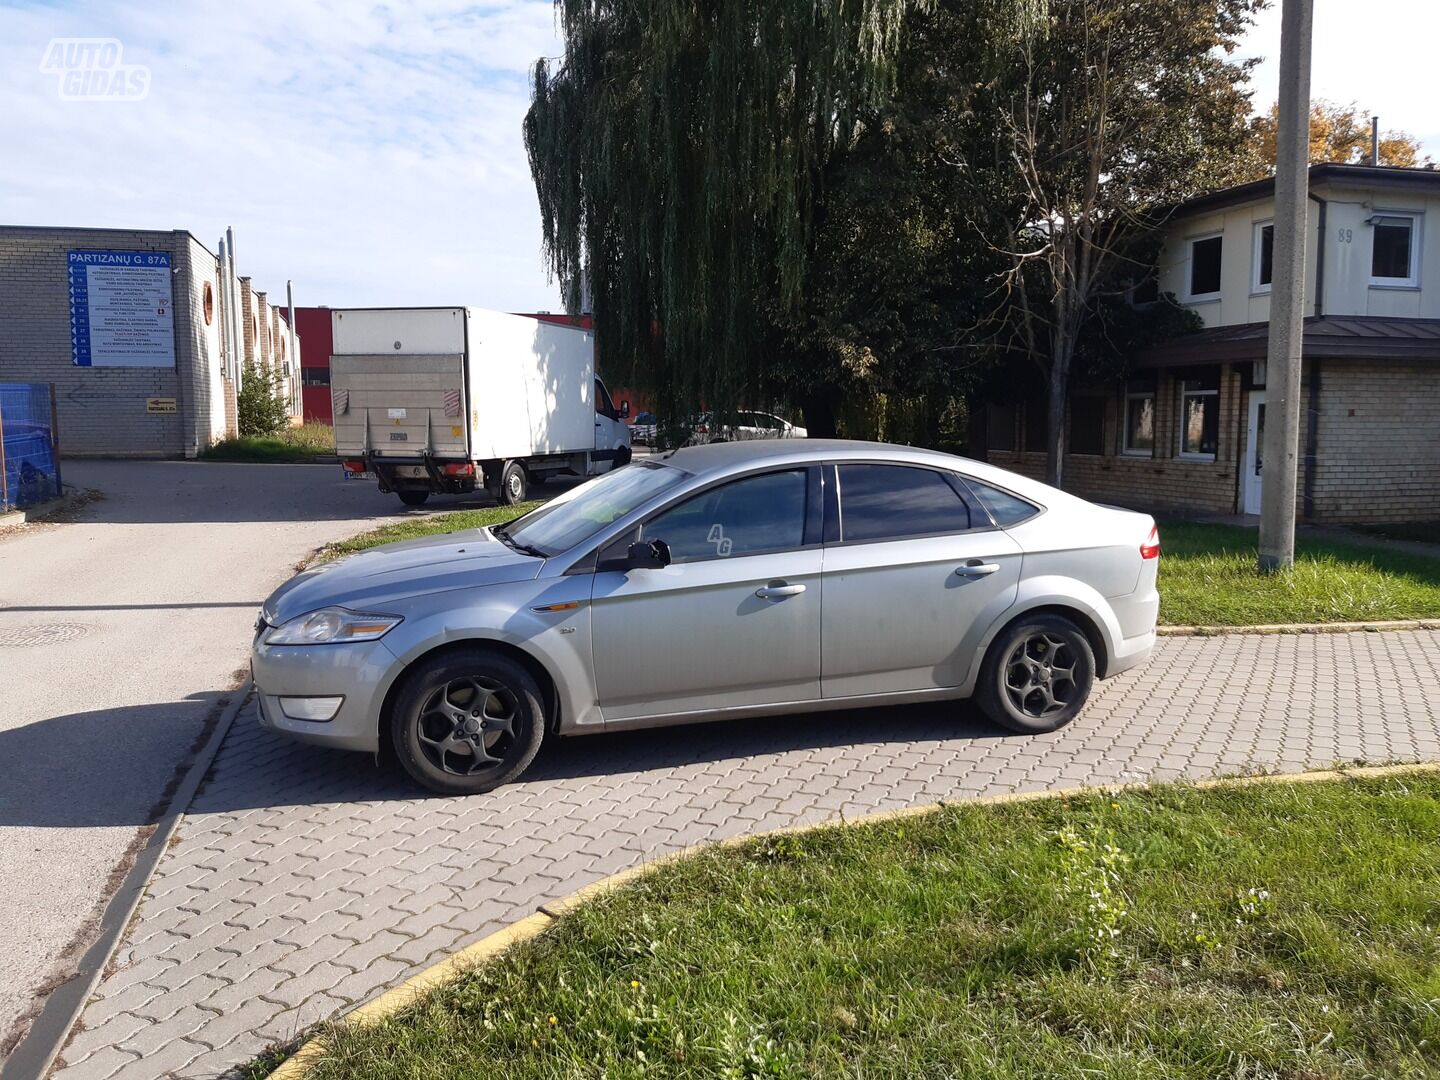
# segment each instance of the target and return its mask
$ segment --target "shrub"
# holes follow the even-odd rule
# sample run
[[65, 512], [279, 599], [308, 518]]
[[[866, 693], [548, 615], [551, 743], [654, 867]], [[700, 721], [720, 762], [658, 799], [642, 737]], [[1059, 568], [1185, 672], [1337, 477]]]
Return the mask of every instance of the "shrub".
[[237, 395], [237, 421], [240, 436], [256, 436], [273, 435], [288, 426], [290, 414], [283, 378], [261, 370], [252, 363], [245, 365], [240, 389]]

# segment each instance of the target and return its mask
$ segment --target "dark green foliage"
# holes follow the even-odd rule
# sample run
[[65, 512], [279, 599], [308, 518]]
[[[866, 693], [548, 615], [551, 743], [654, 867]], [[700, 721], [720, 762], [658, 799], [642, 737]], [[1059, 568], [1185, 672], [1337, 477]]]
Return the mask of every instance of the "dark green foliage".
[[769, 382], [794, 383], [773, 369], [774, 315], [796, 313], [809, 267], [824, 170], [836, 150], [852, 143], [860, 113], [890, 89], [903, 18], [913, 0], [861, 0], [818, 4], [805, 0], [738, 0], [728, 3], [557, 1], [567, 45], [563, 66], [536, 65], [533, 105], [525, 121], [525, 137], [539, 196], [546, 254], [573, 304], [585, 271], [593, 292], [599, 342], [606, 369], [657, 389], [661, 415], [684, 415], [702, 403], [719, 411], [773, 394]]

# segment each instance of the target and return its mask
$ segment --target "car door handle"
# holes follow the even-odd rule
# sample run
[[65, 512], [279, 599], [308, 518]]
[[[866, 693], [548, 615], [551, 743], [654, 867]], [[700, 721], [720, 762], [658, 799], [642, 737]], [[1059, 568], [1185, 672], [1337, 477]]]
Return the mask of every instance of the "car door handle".
[[757, 589], [755, 594], [758, 598], [775, 601], [804, 593], [807, 587], [803, 584], [787, 584], [782, 581], [777, 581]]
[[977, 559], [969, 562], [955, 570], [956, 575], [969, 578], [976, 578], [986, 576], [996, 572], [1001, 568], [999, 563], [985, 563]]

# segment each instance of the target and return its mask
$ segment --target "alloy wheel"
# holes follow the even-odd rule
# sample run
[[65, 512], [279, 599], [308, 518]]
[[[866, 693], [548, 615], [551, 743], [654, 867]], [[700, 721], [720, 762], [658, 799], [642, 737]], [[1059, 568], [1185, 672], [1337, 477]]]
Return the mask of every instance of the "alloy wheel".
[[1076, 674], [1079, 659], [1073, 647], [1065, 639], [1050, 631], [1041, 631], [1028, 636], [1017, 644], [1005, 663], [1005, 689], [1014, 707], [1029, 718], [1041, 719], [1065, 709], [1078, 693]]
[[517, 696], [499, 680], [482, 677], [466, 677], [451, 680], [431, 693], [420, 710], [417, 738], [423, 753], [430, 763], [444, 772], [460, 776], [472, 776], [500, 766], [516, 742], [516, 723], [520, 716], [520, 705]]

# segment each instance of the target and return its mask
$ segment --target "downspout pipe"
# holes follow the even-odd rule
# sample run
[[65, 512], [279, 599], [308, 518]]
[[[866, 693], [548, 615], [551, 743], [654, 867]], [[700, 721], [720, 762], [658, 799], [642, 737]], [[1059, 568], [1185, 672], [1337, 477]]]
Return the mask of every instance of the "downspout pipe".
[[227, 227], [226, 236], [229, 259], [228, 289], [231, 309], [234, 316], [232, 322], [233, 332], [232, 343], [234, 347], [235, 367], [234, 384], [237, 396], [242, 386], [244, 376], [243, 331], [239, 324], [241, 315], [233, 227]]
[[[1313, 356], [1307, 362], [1306, 397], [1307, 405], [1304, 462], [1305, 466], [1302, 494], [1302, 516], [1307, 523], [1314, 518], [1314, 497], [1318, 452], [1318, 425], [1322, 384], [1321, 361]], [[1310, 197], [1318, 204], [1318, 231], [1314, 314], [1318, 321], [1324, 314], [1325, 263], [1328, 201], [1311, 193]]]

